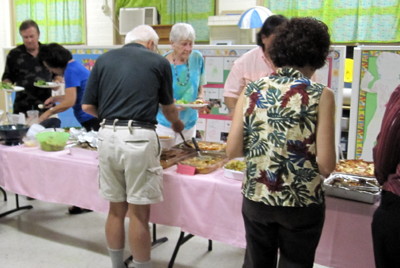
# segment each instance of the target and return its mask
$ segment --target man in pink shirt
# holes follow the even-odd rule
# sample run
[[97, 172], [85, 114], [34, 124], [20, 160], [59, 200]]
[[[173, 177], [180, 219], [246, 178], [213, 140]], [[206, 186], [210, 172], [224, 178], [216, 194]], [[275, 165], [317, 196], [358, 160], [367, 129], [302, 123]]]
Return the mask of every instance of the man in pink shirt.
[[268, 55], [267, 50], [272, 40], [275, 28], [287, 20], [288, 19], [281, 15], [272, 15], [266, 19], [260, 31], [257, 35], [257, 47], [247, 52], [235, 61], [229, 74], [224, 86], [224, 98], [225, 104], [229, 110], [230, 114], [232, 114], [239, 96], [243, 89], [249, 82], [258, 80], [259, 78], [268, 76], [276, 70]]

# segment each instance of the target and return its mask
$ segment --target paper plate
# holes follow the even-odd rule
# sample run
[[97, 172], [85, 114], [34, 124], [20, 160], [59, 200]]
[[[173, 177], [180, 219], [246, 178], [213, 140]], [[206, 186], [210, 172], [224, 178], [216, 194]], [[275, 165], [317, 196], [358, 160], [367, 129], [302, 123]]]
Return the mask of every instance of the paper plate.
[[46, 82], [46, 85], [37, 85], [35, 82], [34, 85], [35, 87], [44, 88], [54, 88], [60, 86], [60, 84], [56, 82]]
[[207, 106], [207, 103], [197, 104], [176, 104], [176, 103], [174, 104], [178, 107], [191, 108], [201, 108]]
[[5, 91], [10, 92], [16, 92], [23, 91], [24, 89], [24, 87], [18, 86], [13, 86], [13, 89], [4, 89]]

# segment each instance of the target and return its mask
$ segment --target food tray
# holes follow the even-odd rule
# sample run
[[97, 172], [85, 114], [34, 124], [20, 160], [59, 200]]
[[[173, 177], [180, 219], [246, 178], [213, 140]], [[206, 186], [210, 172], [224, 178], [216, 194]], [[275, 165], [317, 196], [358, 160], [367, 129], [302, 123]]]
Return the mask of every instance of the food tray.
[[[324, 181], [323, 185], [326, 195], [338, 197], [346, 199], [358, 201], [372, 204], [376, 202], [380, 199], [380, 187], [376, 186], [377, 182], [375, 178], [371, 178], [339, 174], [333, 174]], [[359, 185], [352, 183], [357, 181], [366, 182]]]
[[193, 156], [197, 154], [196, 153], [195, 151], [184, 150], [176, 148], [172, 148], [168, 150], [163, 150], [160, 157], [160, 163], [161, 165], [164, 169], [172, 166], [185, 159]]
[[204, 154], [203, 152], [202, 156], [195, 156], [191, 157], [179, 162], [179, 165], [184, 166], [190, 166], [195, 168], [195, 174], [207, 174], [212, 172], [223, 166], [228, 160], [225, 156], [212, 154]]

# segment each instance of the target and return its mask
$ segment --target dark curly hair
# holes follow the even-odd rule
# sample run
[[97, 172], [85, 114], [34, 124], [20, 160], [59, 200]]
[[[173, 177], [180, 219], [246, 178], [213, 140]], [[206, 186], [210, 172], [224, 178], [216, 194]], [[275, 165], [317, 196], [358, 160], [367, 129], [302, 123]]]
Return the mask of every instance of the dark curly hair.
[[268, 37], [276, 31], [277, 26], [278, 26], [287, 21], [288, 19], [282, 15], [270, 15], [265, 21], [259, 32], [257, 34], [257, 45], [262, 47], [264, 51], [265, 48], [262, 39], [263, 36]]
[[69, 61], [73, 58], [71, 52], [62, 46], [56, 43], [49, 43], [51, 44], [43, 45], [41, 47], [38, 56], [39, 60], [46, 63], [49, 67], [56, 68], [60, 68], [65, 69]]
[[281, 67], [285, 66], [292, 67], [299, 67], [310, 66], [316, 70], [324, 66], [327, 56], [328, 56], [331, 43], [327, 25], [321, 21], [310, 17], [303, 17], [301, 18], [293, 18], [278, 27], [275, 34], [275, 38], [268, 50], [271, 59], [276, 67]]

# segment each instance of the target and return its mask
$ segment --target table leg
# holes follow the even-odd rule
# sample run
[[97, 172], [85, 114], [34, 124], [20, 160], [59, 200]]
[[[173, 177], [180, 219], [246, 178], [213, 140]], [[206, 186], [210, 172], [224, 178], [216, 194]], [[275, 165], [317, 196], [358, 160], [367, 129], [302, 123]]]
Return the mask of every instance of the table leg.
[[[168, 241], [168, 238], [166, 237], [164, 237], [157, 239], [156, 228], [156, 224], [153, 223], [152, 226], [153, 239], [152, 244], [152, 249], [159, 245]], [[134, 256], [130, 256], [123, 262], [127, 265], [126, 266], [132, 261], [133, 257]]]
[[156, 224], [153, 223], [152, 229], [153, 231], [153, 235], [152, 248], [154, 248], [159, 245], [168, 241], [168, 238], [166, 237], [164, 237], [157, 239], [156, 230]]
[[0, 191], [1, 191], [4, 197], [4, 201], [7, 201], [7, 194], [3, 188], [1, 187], [0, 186]]
[[[185, 234], [182, 230], [176, 245], [172, 256], [168, 265], [168, 268], [172, 268], [177, 255], [181, 245], [182, 245], [194, 236], [195, 235], [189, 234], [185, 236]], [[212, 249], [212, 240], [207, 240], [209, 241], [208, 246], [208, 251], [211, 251]]]
[[16, 208], [0, 214], [0, 218], [4, 217], [9, 214], [16, 212], [20, 210], [27, 209], [31, 209], [34, 207], [31, 205], [23, 206], [19, 206], [19, 198], [18, 194], [15, 194], [16, 202]]

